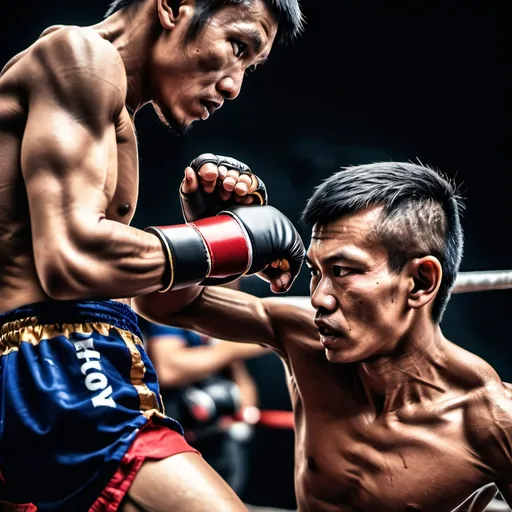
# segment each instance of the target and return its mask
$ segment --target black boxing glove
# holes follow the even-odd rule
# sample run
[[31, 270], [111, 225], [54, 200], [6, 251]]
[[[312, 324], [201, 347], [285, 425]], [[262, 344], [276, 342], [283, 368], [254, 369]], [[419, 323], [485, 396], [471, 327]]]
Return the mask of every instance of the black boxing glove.
[[223, 416], [233, 416], [239, 411], [241, 404], [240, 390], [234, 382], [221, 377], [214, 377], [188, 387], [181, 391], [180, 395], [179, 412], [179, 417], [181, 425], [187, 430], [191, 429], [194, 430], [200, 427], [217, 422]]
[[[183, 215], [186, 222], [192, 222], [207, 217], [215, 216], [222, 210], [238, 204], [234, 198], [234, 194], [226, 201], [221, 200], [217, 193], [206, 193], [201, 186], [196, 192], [189, 194], [184, 194], [180, 188], [180, 197]], [[234, 158], [210, 153], [205, 153], [196, 158], [189, 165], [197, 174], [202, 166], [207, 163], [212, 163], [218, 166], [225, 166], [228, 170], [232, 169], [237, 171], [241, 174], [249, 174], [258, 181], [258, 188], [246, 197], [254, 196], [255, 200], [253, 205], [265, 205], [269, 202], [265, 184], [259, 177], [252, 173], [251, 169], [244, 163]]]
[[283, 272], [268, 265], [276, 260], [287, 260], [292, 278], [287, 288], [291, 286], [302, 266], [305, 250], [301, 237], [289, 219], [276, 209], [268, 205], [259, 207], [245, 206], [237, 206], [221, 212], [219, 215], [183, 225], [160, 227], [150, 227], [146, 229], [160, 238], [168, 260], [168, 266], [162, 293], [170, 289], [184, 288], [196, 284], [209, 285], [232, 281], [245, 274], [251, 275], [263, 271], [264, 277], [271, 278]]

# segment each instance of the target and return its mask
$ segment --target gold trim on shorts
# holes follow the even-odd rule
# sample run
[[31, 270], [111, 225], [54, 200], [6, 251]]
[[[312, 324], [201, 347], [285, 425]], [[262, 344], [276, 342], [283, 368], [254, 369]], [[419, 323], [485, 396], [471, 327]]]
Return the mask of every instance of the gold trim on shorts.
[[50, 340], [59, 336], [64, 336], [69, 339], [73, 333], [86, 334], [98, 333], [104, 336], [109, 336], [112, 330], [116, 331], [127, 346], [131, 357], [130, 380], [136, 390], [139, 397], [141, 412], [150, 413], [148, 418], [160, 410], [156, 394], [152, 391], [143, 380], [146, 370], [143, 360], [137, 346], [144, 346], [139, 337], [130, 332], [106, 323], [96, 322], [72, 324], [60, 324], [40, 325], [38, 317], [30, 317], [6, 323], [0, 327], [0, 357], [19, 350], [20, 344], [25, 342], [35, 346], [43, 340]]

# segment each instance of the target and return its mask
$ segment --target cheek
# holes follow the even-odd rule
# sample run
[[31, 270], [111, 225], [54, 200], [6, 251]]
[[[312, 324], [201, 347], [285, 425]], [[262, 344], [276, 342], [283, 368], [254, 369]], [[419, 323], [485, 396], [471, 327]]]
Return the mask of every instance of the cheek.
[[398, 286], [387, 284], [379, 290], [375, 298], [376, 316], [378, 317], [377, 321], [382, 327], [390, 332], [394, 332], [400, 329], [403, 307], [402, 309], [401, 299]]
[[340, 301], [341, 309], [348, 321], [356, 322], [371, 329], [378, 326], [386, 328], [393, 329], [394, 325], [397, 320], [398, 300], [398, 290], [392, 290], [390, 286], [377, 281], [368, 286], [347, 289], [342, 292]]
[[207, 73], [217, 73], [226, 67], [227, 61], [226, 57], [220, 51], [215, 49], [210, 50], [201, 52], [200, 50], [197, 54], [197, 68], [200, 72]]

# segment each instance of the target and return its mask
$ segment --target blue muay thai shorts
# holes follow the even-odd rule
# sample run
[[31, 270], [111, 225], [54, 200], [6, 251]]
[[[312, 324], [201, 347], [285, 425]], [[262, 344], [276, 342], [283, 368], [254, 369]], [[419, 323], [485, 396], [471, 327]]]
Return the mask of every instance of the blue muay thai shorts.
[[156, 374], [143, 346], [136, 315], [128, 305], [114, 301], [50, 301], [25, 306], [0, 315], [0, 500], [15, 503], [31, 503], [40, 511], [108, 511], [117, 509], [145, 458], [161, 459], [174, 454], [194, 450], [186, 444], [180, 424], [164, 415]]

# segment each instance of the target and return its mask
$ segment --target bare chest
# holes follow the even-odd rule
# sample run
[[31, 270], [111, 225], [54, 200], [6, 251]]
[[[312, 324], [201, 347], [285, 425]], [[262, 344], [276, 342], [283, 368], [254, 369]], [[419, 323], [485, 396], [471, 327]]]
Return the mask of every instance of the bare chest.
[[484, 463], [471, 448], [464, 434], [462, 415], [460, 411], [434, 424], [405, 424], [392, 417], [372, 421], [362, 413], [358, 416], [329, 420], [325, 417], [319, 422], [305, 417], [301, 429], [297, 434], [296, 463], [296, 481], [298, 498], [302, 511], [322, 512], [339, 511], [408, 511], [437, 512], [450, 511], [461, 503], [478, 488], [489, 481]]
[[123, 111], [115, 127], [116, 134], [115, 141], [111, 148], [109, 162], [109, 170], [106, 187], [109, 203], [107, 211], [107, 218], [127, 224], [131, 222], [135, 212], [138, 198], [139, 179], [138, 164], [138, 150], [135, 130], [127, 112]]

